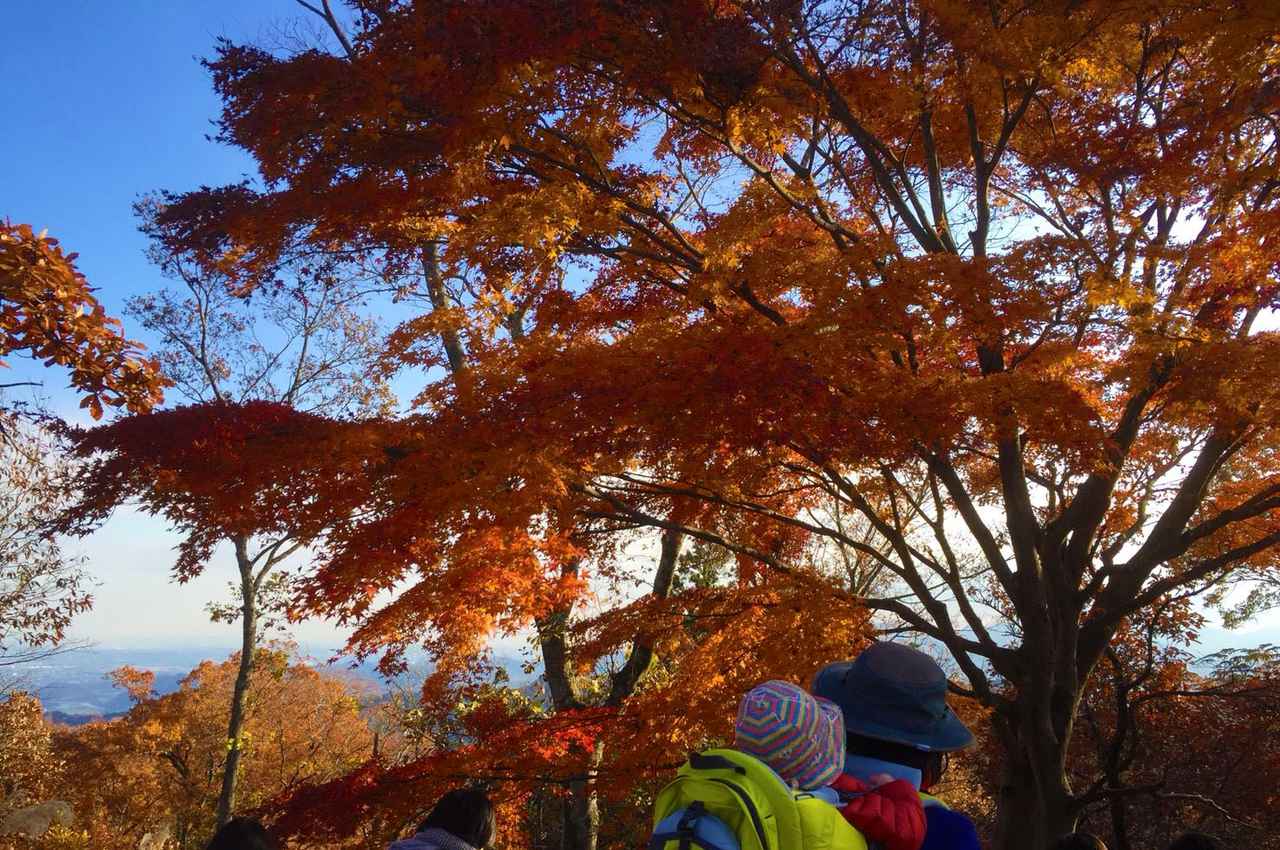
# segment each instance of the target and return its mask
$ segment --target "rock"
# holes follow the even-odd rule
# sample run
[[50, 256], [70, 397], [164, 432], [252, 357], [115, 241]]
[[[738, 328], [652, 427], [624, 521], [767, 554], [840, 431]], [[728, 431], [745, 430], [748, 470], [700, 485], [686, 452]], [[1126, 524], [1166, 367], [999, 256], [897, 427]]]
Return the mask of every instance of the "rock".
[[143, 835], [138, 845], [138, 850], [163, 850], [167, 846], [172, 834], [172, 825], [168, 823], [162, 823], [161, 825]]
[[9, 813], [0, 824], [0, 836], [24, 834], [28, 837], [41, 837], [55, 824], [69, 828], [74, 822], [74, 815], [71, 805], [64, 801], [53, 800], [19, 809]]

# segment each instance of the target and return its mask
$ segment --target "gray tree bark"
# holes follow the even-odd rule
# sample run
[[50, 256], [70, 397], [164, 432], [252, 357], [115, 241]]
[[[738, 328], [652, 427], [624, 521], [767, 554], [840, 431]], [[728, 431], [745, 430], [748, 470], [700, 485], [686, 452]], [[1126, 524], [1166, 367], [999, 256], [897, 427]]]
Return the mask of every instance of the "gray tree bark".
[[257, 588], [254, 581], [253, 564], [248, 552], [248, 538], [240, 534], [233, 539], [241, 580], [242, 606], [242, 643], [239, 667], [234, 686], [227, 731], [228, 751], [223, 770], [222, 784], [216, 811], [216, 826], [221, 827], [230, 819], [234, 810], [239, 766], [242, 753], [242, 735], [248, 691], [254, 663], [257, 635]]

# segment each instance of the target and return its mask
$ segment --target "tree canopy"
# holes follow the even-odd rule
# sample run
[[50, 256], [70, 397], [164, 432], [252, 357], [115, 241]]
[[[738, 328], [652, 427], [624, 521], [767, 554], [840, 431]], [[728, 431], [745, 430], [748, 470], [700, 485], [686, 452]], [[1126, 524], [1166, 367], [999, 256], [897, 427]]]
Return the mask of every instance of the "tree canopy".
[[[424, 370], [429, 382], [405, 418], [333, 425], [340, 445], [296, 460], [316, 484], [304, 500], [339, 508], [301, 606], [354, 623], [358, 651], [397, 650], [424, 640], [447, 669], [474, 655], [493, 632], [537, 624], [550, 684], [567, 660], [591, 670], [591, 643], [566, 644], [564, 627], [595, 581], [625, 581], [628, 546], [673, 534], [732, 554], [731, 588], [800, 586], [811, 618], [848, 602], [946, 646], [965, 682], [955, 687], [988, 707], [1003, 756], [996, 847], [1045, 847], [1097, 799], [1129, 789], [1084, 787], [1068, 770], [1082, 695], [1124, 629], [1162, 605], [1275, 569], [1280, 533], [1276, 306], [1280, 226], [1278, 9], [1267, 0], [972, 2], [968, 0], [663, 0], [647, 3], [564, 0], [360, 2], [351, 33], [329, 15], [341, 49], [284, 54], [225, 42], [209, 65], [224, 106], [219, 137], [256, 158], [261, 181], [165, 196], [157, 216], [169, 241], [248, 292], [271, 283], [280, 264], [314, 253], [375, 271], [421, 310], [390, 337], [386, 368]], [[853, 587], [813, 556], [823, 546], [870, 559], [894, 581], [886, 593]], [[326, 486], [324, 468], [333, 462], [359, 472]]]

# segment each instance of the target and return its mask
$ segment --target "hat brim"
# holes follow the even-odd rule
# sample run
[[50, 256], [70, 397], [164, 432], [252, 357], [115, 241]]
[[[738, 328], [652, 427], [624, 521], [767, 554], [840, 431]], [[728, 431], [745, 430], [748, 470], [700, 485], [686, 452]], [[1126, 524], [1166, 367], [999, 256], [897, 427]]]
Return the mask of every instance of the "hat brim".
[[921, 750], [933, 752], [947, 752], [965, 749], [974, 743], [974, 737], [972, 733], [953, 712], [948, 711], [941, 725], [926, 736], [908, 733], [863, 719], [846, 717], [846, 733], [890, 742], [909, 745]]
[[829, 664], [819, 670], [812, 683], [811, 692], [815, 697], [822, 697], [839, 705], [842, 701], [842, 686], [848, 670], [853, 666], [853, 661], [844, 661]]
[[921, 750], [935, 752], [948, 752], [964, 749], [974, 744], [974, 734], [949, 708], [942, 723], [928, 733], [916, 733], [891, 727], [866, 718], [860, 718], [845, 705], [841, 686], [853, 661], [832, 663], [820, 670], [813, 681], [812, 693], [832, 701], [842, 708], [845, 728], [848, 734], [911, 746]]

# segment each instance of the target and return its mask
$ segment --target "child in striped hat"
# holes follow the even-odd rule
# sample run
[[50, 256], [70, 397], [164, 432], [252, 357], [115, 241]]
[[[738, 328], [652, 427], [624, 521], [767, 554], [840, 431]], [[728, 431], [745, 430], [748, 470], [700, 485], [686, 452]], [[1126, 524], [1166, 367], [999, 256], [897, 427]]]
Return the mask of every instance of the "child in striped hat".
[[766, 682], [750, 690], [741, 701], [735, 727], [735, 748], [766, 762], [789, 786], [803, 790], [812, 790], [829, 785], [843, 772], [845, 745], [844, 725], [840, 709], [831, 701], [814, 697], [792, 683], [774, 680]]
[[766, 682], [747, 692], [740, 704], [735, 727], [735, 748], [765, 762], [792, 788], [811, 792], [837, 805], [847, 821], [870, 839], [890, 850], [919, 850], [925, 836], [925, 819], [921, 801], [911, 783], [888, 776], [874, 777], [870, 786], [843, 772], [845, 755], [845, 726], [840, 708], [834, 702], [813, 696], [791, 683], [776, 680]]

